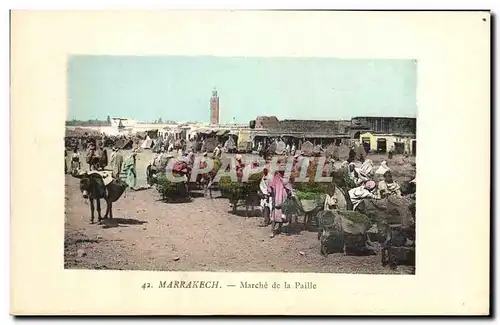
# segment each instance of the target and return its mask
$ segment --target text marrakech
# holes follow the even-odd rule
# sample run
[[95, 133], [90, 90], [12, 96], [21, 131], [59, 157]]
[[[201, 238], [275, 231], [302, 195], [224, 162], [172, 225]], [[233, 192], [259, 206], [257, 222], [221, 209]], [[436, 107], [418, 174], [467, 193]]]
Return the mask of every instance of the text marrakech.
[[160, 281], [159, 288], [178, 288], [182, 289], [184, 288], [188, 289], [189, 288], [210, 289], [219, 288], [219, 281]]

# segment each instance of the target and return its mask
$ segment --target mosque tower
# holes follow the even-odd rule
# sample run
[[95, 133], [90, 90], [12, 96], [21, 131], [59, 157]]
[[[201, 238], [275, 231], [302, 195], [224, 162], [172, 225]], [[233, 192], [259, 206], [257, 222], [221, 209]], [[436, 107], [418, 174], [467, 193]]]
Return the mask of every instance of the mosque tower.
[[214, 88], [212, 92], [212, 96], [210, 102], [210, 123], [213, 124], [219, 124], [219, 99], [217, 91], [215, 87]]

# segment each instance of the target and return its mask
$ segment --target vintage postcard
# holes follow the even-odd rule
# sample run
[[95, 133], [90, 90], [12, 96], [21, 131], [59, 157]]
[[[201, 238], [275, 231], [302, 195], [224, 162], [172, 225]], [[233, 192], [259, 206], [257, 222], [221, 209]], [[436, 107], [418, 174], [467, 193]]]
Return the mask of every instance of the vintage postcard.
[[[487, 315], [489, 311], [489, 266], [490, 16], [488, 12], [333, 12], [159, 11], [40, 12], [14, 11], [11, 16], [12, 58], [12, 255], [11, 312], [16, 315], [88, 314], [133, 315], [437, 315], [448, 314]], [[465, 186], [459, 178], [468, 165], [474, 165], [477, 175]], [[464, 151], [472, 133], [476, 150], [483, 155], [479, 161]], [[37, 157], [35, 165], [26, 158], [27, 151]]]

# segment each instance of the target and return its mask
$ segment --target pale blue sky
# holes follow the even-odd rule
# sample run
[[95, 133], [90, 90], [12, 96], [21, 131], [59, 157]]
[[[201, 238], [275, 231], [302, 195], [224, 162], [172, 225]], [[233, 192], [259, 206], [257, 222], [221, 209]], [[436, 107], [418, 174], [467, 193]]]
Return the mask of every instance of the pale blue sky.
[[213, 87], [218, 89], [220, 101], [220, 123], [231, 123], [234, 117], [236, 122], [245, 123], [259, 115], [275, 115], [280, 119], [349, 119], [355, 116], [401, 116], [416, 117], [416, 82], [417, 72], [416, 62], [412, 60], [358, 60], [327, 58], [268, 58], [246, 57], [236, 58], [200, 56], [73, 56], [69, 58], [68, 73], [69, 119], [105, 119], [107, 115], [134, 118], [141, 121], [153, 121], [160, 117], [165, 120], [209, 122], [209, 102]]

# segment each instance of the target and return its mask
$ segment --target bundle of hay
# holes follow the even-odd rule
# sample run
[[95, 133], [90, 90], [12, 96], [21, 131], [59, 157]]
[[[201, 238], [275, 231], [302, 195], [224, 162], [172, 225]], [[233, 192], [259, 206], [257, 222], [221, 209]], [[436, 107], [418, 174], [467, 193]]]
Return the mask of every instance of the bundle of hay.
[[297, 190], [296, 193], [297, 198], [301, 200], [320, 200], [324, 195], [325, 194], [316, 190], [308, 191], [301, 190]]
[[343, 252], [349, 255], [373, 255], [375, 248], [371, 244], [368, 238], [367, 234], [369, 230], [376, 222], [369, 217], [356, 211], [338, 210], [332, 210], [330, 211], [322, 211], [317, 215], [318, 221], [318, 227], [319, 231], [318, 236], [321, 245], [320, 252], [324, 255], [335, 252]]
[[[185, 182], [173, 182], [168, 179], [165, 173], [162, 173], [158, 175], [156, 182], [158, 191], [162, 196], [162, 200], [167, 200], [184, 199], [189, 197], [189, 194], [187, 190]], [[173, 175], [178, 177], [179, 175]]]
[[285, 153], [286, 145], [284, 141], [280, 140], [281, 141], [276, 142], [276, 148], [274, 152], [279, 155], [283, 155]]
[[352, 179], [349, 176], [347, 167], [344, 167], [334, 171], [332, 175], [333, 179], [333, 181], [336, 185], [337, 186], [345, 190], [349, 190], [356, 187], [356, 185]]
[[314, 146], [310, 141], [307, 141], [302, 144], [301, 149], [302, 153], [306, 156], [311, 156], [313, 154]]
[[324, 151], [326, 157], [332, 157], [336, 160], [339, 160], [340, 154], [340, 147], [334, 144], [329, 144]]
[[399, 225], [404, 229], [412, 229], [415, 225], [415, 220], [410, 208], [414, 202], [404, 197], [390, 196], [388, 198], [377, 200], [365, 199], [357, 206], [357, 211], [366, 215], [372, 220], [373, 220], [378, 224], [382, 226], [393, 225]]
[[260, 173], [256, 173], [249, 176], [249, 179], [248, 184], [250, 189], [258, 191], [259, 189], [260, 182], [263, 176], [263, 172], [258, 172]]
[[320, 145], [316, 145], [313, 149], [312, 155], [315, 157], [319, 157], [323, 151], [322, 147]]
[[325, 201], [325, 193], [318, 192], [312, 191], [305, 191], [297, 190], [296, 194], [300, 208], [305, 213], [312, 211], [323, 206]]
[[348, 146], [343, 144], [339, 146], [339, 158], [342, 157], [348, 157], [350, 149]]
[[242, 197], [244, 192], [244, 183], [236, 182], [231, 179], [232, 178], [228, 176], [224, 176], [220, 178], [218, 183], [218, 187], [221, 193], [221, 196], [230, 199], [236, 197]]
[[234, 181], [229, 176], [225, 176], [221, 177], [218, 183], [219, 188], [223, 197], [228, 198], [233, 201], [242, 199], [250, 193], [258, 193], [260, 181], [264, 175], [261, 171], [260, 173], [256, 173], [249, 176], [248, 182], [244, 182]]

